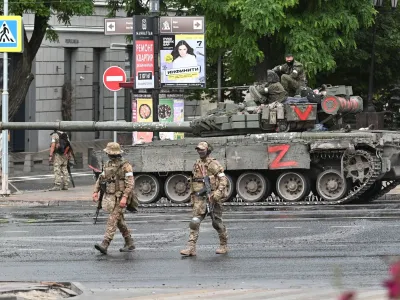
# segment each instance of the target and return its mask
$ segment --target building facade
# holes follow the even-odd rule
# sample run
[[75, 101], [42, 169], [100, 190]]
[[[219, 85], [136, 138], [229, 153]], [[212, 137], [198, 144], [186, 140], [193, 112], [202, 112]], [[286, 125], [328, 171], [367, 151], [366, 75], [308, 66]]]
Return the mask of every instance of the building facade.
[[[63, 120], [86, 121], [106, 121], [113, 120], [114, 101], [113, 94], [104, 87], [102, 77], [104, 71], [110, 66], [115, 65], [126, 68], [127, 50], [110, 50], [111, 43], [126, 43], [126, 36], [104, 36], [104, 19], [107, 14], [106, 1], [96, 1], [93, 15], [89, 16], [72, 17], [70, 26], [65, 26], [57, 21], [56, 16], [52, 16], [50, 23], [58, 34], [59, 42], [43, 41], [33, 64], [32, 72], [35, 76], [25, 102], [16, 118], [20, 121], [38, 121], [36, 122]], [[13, 132], [11, 136], [13, 149], [15, 151], [37, 152], [49, 147], [50, 131], [34, 131]], [[112, 132], [73, 132], [71, 138], [76, 141], [85, 141], [97, 139], [112, 139]], [[118, 92], [118, 120], [126, 120], [125, 111], [129, 103], [125, 100], [130, 91], [122, 90]], [[22, 17], [28, 38], [33, 30], [34, 20], [34, 15], [27, 14]], [[124, 16], [122, 11], [119, 16]]]

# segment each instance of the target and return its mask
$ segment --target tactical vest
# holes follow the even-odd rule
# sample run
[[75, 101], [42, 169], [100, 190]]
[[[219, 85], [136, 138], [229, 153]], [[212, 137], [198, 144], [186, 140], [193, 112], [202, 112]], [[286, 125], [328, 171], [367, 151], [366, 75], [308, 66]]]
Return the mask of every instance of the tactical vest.
[[[192, 182], [191, 187], [193, 192], [197, 192], [201, 190], [204, 186], [204, 175], [208, 175], [210, 177], [211, 187], [213, 191], [216, 190], [219, 184], [219, 180], [217, 176], [215, 176], [213, 170], [210, 170], [209, 167], [212, 163], [216, 164], [220, 167], [218, 162], [213, 158], [208, 158], [206, 162], [204, 162], [200, 159], [198, 159], [194, 165], [193, 170]], [[204, 170], [205, 174], [202, 174]]]
[[123, 160], [119, 161], [108, 161], [103, 169], [104, 175], [103, 177], [106, 182], [106, 194], [114, 194], [118, 197], [121, 197], [123, 192], [125, 189], [125, 176], [123, 166], [128, 161]]

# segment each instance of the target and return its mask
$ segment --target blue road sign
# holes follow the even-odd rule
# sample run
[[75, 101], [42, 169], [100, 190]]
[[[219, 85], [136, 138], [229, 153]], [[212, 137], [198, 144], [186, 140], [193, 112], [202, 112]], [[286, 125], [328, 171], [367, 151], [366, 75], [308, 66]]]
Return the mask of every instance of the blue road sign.
[[0, 52], [23, 52], [23, 37], [22, 16], [0, 16]]

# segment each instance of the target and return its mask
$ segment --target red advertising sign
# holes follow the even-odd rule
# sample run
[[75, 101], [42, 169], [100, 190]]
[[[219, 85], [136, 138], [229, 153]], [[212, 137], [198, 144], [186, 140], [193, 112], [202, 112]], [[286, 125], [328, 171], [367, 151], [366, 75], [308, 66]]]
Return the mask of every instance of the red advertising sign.
[[135, 43], [135, 89], [149, 89], [154, 88], [154, 40], [136, 40]]
[[115, 92], [120, 90], [122, 88], [118, 85], [121, 83], [125, 83], [126, 81], [126, 75], [125, 71], [121, 68], [117, 66], [112, 66], [108, 68], [107, 68], [103, 74], [103, 82], [106, 88], [110, 90]]

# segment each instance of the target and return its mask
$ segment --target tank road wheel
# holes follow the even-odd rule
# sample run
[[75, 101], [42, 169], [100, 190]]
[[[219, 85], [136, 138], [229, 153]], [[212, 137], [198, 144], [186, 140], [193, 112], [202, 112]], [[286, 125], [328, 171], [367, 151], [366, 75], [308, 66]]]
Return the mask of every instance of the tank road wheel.
[[246, 202], [257, 202], [262, 200], [269, 194], [271, 189], [269, 180], [265, 178], [262, 174], [255, 172], [248, 172], [241, 174], [237, 180], [236, 185], [236, 189], [239, 196], [242, 199]]
[[332, 170], [327, 170], [318, 175], [316, 185], [316, 189], [318, 193], [324, 200], [331, 201], [335, 201], [340, 199], [344, 197], [348, 189], [346, 180], [342, 177], [341, 172], [337, 170], [331, 169]]
[[292, 202], [301, 200], [306, 197], [309, 193], [310, 189], [309, 181], [301, 173], [295, 172], [284, 172], [277, 178], [276, 185], [276, 189], [278, 194], [283, 200]]
[[223, 201], [225, 202], [229, 201], [231, 198], [236, 196], [236, 191], [235, 178], [230, 175], [225, 173], [225, 175], [228, 181], [228, 184], [226, 188], [226, 194], [227, 196], [225, 200]]
[[161, 187], [159, 181], [154, 175], [148, 174], [141, 174], [137, 176], [135, 176], [135, 190], [137, 194], [138, 200], [140, 203], [145, 204], [153, 203], [159, 199]]
[[188, 182], [188, 176], [184, 174], [172, 174], [166, 179], [164, 187], [165, 193], [168, 199], [169, 199], [174, 203], [185, 203], [189, 201], [190, 199], [190, 186]]

